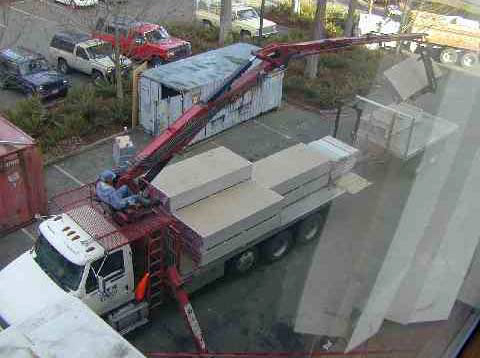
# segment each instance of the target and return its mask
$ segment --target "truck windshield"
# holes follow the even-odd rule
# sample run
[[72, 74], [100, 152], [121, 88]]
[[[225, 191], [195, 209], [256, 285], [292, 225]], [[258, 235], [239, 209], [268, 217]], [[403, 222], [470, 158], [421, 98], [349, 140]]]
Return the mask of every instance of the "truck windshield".
[[239, 10], [237, 13], [238, 18], [241, 20], [245, 20], [257, 18], [259, 17], [255, 10], [251, 9], [247, 9], [243, 10]]
[[90, 58], [102, 58], [107, 56], [111, 56], [113, 53], [113, 49], [111, 44], [109, 43], [102, 43], [100, 44], [88, 47], [87, 50], [88, 53]]
[[48, 71], [49, 67], [47, 61], [44, 59], [33, 59], [35, 60], [30, 60], [20, 64], [20, 73], [23, 75], [28, 75], [40, 72], [47, 71]]
[[169, 38], [170, 36], [166, 30], [162, 27], [159, 28], [148, 32], [145, 32], [145, 37], [148, 42], [152, 43], [156, 43], [164, 40]]
[[84, 269], [84, 266], [80, 266], [72, 263], [64, 257], [47, 241], [43, 235], [40, 235], [35, 245], [35, 260], [42, 270], [64, 290], [76, 290], [78, 287], [81, 280]]

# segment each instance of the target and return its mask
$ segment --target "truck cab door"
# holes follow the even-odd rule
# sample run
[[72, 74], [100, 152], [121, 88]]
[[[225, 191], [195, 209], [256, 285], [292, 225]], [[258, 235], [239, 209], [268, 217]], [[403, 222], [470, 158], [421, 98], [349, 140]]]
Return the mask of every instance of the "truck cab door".
[[[83, 301], [93, 310], [98, 314], [102, 315], [132, 300], [134, 296], [133, 277], [131, 251], [128, 245], [116, 250], [90, 264], [85, 280], [85, 293]], [[104, 292], [99, 287], [99, 282], [97, 275], [102, 277], [104, 284]]]
[[145, 54], [145, 49], [147, 48], [146, 44], [146, 40], [144, 34], [136, 31], [130, 31], [128, 35], [129, 51], [129, 56], [136, 58], [144, 59], [144, 58], [148, 57], [146, 53]]
[[88, 74], [92, 73], [91, 72], [91, 66], [90, 62], [89, 57], [85, 49], [81, 47], [76, 47], [75, 49], [74, 60], [74, 64], [75, 68], [81, 72]]

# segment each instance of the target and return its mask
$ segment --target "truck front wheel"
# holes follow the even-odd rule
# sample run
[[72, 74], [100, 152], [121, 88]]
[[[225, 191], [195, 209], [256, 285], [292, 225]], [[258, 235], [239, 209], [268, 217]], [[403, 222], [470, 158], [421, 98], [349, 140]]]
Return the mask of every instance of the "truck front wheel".
[[61, 72], [63, 74], [67, 74], [69, 71], [69, 67], [67, 63], [64, 59], [60, 58], [59, 60], [58, 58], [58, 63], [57, 67], [60, 73]]
[[94, 70], [92, 73], [92, 80], [95, 85], [100, 85], [104, 79], [104, 78], [103, 74], [98, 71]]
[[252, 36], [250, 32], [246, 30], [241, 30], [240, 33], [240, 37], [241, 41], [247, 41], [251, 40]]
[[212, 29], [213, 27], [212, 23], [209, 21], [204, 19], [203, 21], [202, 19], [202, 27], [205, 29]]
[[155, 67], [160, 66], [164, 64], [164, 60], [163, 62], [162, 58], [158, 57], [152, 57], [150, 61], [150, 65], [153, 67]]
[[296, 242], [303, 244], [309, 243], [316, 240], [321, 234], [325, 221], [325, 217], [322, 212], [318, 212], [309, 216], [299, 223], [296, 230]]
[[292, 232], [289, 230], [284, 230], [266, 241], [261, 247], [260, 250], [262, 258], [269, 262], [274, 262], [279, 260], [286, 256], [289, 252], [292, 247], [294, 242]]
[[453, 49], [447, 48], [448, 49], [443, 49], [440, 54], [440, 62], [444, 64], [453, 64], [457, 62], [458, 60], [458, 56], [457, 52]]
[[466, 68], [470, 68], [476, 65], [478, 61], [478, 57], [475, 53], [469, 52], [467, 52], [462, 55], [460, 59], [460, 64], [461, 66]]
[[242, 274], [246, 273], [255, 267], [258, 260], [259, 255], [257, 247], [252, 247], [241, 253], [232, 259], [229, 264], [229, 267], [233, 273], [238, 274]]

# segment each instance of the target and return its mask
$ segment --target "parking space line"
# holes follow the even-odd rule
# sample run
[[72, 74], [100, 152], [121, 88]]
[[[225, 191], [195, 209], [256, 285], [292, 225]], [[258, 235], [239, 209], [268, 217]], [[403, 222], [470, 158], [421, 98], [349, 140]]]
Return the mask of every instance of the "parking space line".
[[36, 240], [35, 236], [26, 229], [24, 228], [23, 228], [20, 230], [34, 242], [36, 242]]
[[53, 165], [57, 170], [75, 182], [81, 186], [84, 186], [85, 184], [74, 176], [64, 169], [57, 165]]
[[292, 140], [293, 138], [279, 131], [274, 128], [271, 127], [255, 119], [254, 122], [262, 126], [268, 130], [281, 136], [287, 139]]

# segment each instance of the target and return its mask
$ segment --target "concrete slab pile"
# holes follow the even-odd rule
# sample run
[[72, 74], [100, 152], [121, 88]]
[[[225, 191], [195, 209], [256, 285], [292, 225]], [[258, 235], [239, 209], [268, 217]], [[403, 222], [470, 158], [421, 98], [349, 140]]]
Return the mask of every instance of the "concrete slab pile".
[[168, 206], [171, 211], [175, 211], [237, 184], [250, 179], [252, 170], [252, 166], [250, 162], [224, 147], [219, 147], [168, 166], [152, 180], [152, 185], [165, 193], [169, 199]]
[[326, 136], [318, 140], [309, 143], [308, 147], [320, 152], [321, 153], [332, 160], [332, 168], [331, 175], [332, 179], [336, 179], [349, 172], [353, 169], [358, 159], [360, 153], [359, 150], [349, 145], [330, 136]]
[[194, 230], [203, 238], [202, 256], [202, 266], [207, 264], [232, 252], [293, 221], [340, 194], [342, 190], [328, 187], [333, 160], [336, 164], [335, 171], [339, 175], [352, 169], [355, 161], [356, 150], [330, 137], [324, 141], [331, 149], [322, 151], [305, 144], [298, 144], [276, 153], [252, 164], [225, 148], [220, 147], [169, 166], [152, 181], [153, 185], [164, 192], [169, 198], [169, 209], [181, 220]]
[[279, 214], [283, 197], [268, 189], [262, 187], [251, 181], [247, 181], [226, 189], [179, 210], [175, 213], [177, 217], [202, 236], [203, 240], [202, 264], [206, 264], [242, 246], [280, 225]]
[[253, 164], [252, 179], [259, 184], [274, 191], [279, 194], [285, 197], [283, 206], [286, 207], [327, 185], [329, 181], [329, 174], [331, 167], [331, 159], [319, 151], [313, 150], [306, 145], [301, 143], [290, 147], [258, 161]]

